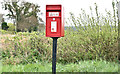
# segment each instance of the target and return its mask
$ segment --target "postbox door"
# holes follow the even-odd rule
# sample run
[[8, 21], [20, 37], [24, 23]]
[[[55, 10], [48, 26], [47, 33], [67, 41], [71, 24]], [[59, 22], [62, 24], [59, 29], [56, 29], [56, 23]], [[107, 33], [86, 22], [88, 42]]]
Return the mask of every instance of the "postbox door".
[[48, 17], [46, 23], [48, 24], [47, 28], [46, 32], [47, 31], [50, 36], [59, 37], [60, 35], [61, 24], [60, 26], [61, 22], [60, 23], [61, 19], [60, 17]]

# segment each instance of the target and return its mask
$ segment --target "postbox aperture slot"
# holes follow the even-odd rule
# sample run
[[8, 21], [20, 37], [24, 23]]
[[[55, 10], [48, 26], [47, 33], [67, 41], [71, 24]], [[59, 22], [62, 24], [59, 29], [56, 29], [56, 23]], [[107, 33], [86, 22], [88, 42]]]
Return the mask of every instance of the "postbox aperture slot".
[[46, 12], [54, 12], [52, 11], [57, 12], [61, 12], [61, 10], [46, 10]]

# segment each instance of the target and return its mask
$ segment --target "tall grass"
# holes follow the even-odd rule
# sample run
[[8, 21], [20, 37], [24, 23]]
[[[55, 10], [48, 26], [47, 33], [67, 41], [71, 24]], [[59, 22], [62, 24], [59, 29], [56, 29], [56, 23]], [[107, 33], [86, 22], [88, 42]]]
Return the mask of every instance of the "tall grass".
[[[66, 36], [67, 36], [65, 44], [62, 45], [68, 45], [69, 48], [64, 49], [63, 53], [64, 52], [67, 52], [69, 56], [66, 57], [66, 62], [69, 59], [69, 61], [73, 60], [74, 61], [90, 59], [92, 60], [93, 59], [100, 60], [100, 59], [112, 61], [115, 60], [117, 61], [118, 55], [118, 26], [116, 26], [117, 22], [118, 22], [117, 19], [118, 19], [116, 15], [118, 14], [115, 11], [115, 2], [112, 2], [113, 6], [113, 14], [107, 11], [106, 12], [106, 16], [101, 15], [98, 11], [98, 7], [96, 3], [95, 4], [95, 9], [96, 17], [91, 17], [84, 11], [86, 10], [81, 9], [83, 13], [79, 14], [81, 16], [75, 17], [73, 13], [70, 13], [71, 16], [70, 17], [69, 22], [76, 27], [77, 31], [75, 32], [70, 29]], [[90, 8], [90, 11], [92, 11], [92, 8]], [[77, 54], [78, 56], [79, 54], [79, 58], [78, 58]], [[93, 14], [93, 12], [90, 13]], [[72, 57], [71, 58], [67, 58], [70, 57]], [[65, 59], [65, 56], [63, 56], [64, 57]], [[75, 57], [76, 55], [77, 57]], [[72, 36], [69, 36], [70, 35]], [[72, 42], [69, 42], [70, 41]], [[65, 54], [66, 56], [66, 53]]]

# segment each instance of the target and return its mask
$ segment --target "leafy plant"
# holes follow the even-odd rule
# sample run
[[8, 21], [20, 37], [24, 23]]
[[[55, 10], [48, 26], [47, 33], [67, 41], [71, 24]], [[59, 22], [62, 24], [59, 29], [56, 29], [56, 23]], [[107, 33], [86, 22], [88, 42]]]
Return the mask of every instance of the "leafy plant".
[[8, 27], [8, 31], [15, 31], [15, 27], [14, 24], [10, 23], [8, 23], [9, 29]]

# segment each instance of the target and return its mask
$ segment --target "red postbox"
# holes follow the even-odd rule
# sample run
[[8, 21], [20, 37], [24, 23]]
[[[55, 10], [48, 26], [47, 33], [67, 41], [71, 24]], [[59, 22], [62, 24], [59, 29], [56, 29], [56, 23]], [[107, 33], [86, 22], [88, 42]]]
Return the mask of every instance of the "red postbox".
[[63, 17], [64, 13], [63, 15], [63, 9], [62, 5], [46, 5], [46, 37], [63, 37], [64, 35], [64, 15]]

